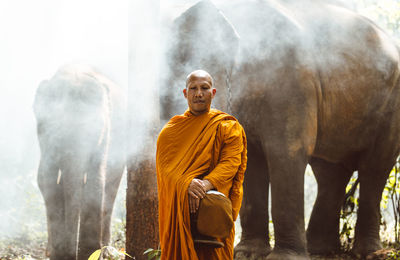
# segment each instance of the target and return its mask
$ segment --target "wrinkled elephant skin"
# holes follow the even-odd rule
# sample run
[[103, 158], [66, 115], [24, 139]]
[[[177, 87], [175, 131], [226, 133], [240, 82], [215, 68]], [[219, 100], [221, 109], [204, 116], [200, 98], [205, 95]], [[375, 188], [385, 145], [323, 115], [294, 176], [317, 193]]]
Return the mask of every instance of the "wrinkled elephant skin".
[[51, 260], [70, 259], [87, 260], [90, 254], [104, 245], [108, 245], [110, 238], [110, 224], [113, 205], [123, 172], [124, 166], [124, 99], [121, 91], [117, 86], [95, 71], [83, 65], [71, 65], [62, 67], [50, 80], [43, 81], [37, 89], [34, 106], [34, 110], [37, 122], [37, 131], [41, 153], [40, 163], [38, 173], [38, 184], [44, 198], [47, 213], [48, 235], [48, 251]]
[[[386, 34], [369, 20], [341, 6], [326, 2], [305, 0], [281, 1], [233, 1], [217, 7], [209, 1], [202, 1], [188, 9], [175, 20], [170, 35], [166, 63], [165, 85], [161, 90], [164, 120], [185, 109], [185, 100], [173, 93], [180, 93], [187, 74], [196, 69], [204, 69], [214, 76], [217, 93], [215, 103], [217, 108], [233, 113], [244, 126], [248, 137], [248, 169], [245, 176], [244, 189], [244, 200], [241, 211], [242, 237], [236, 251], [236, 259], [271, 259], [308, 259], [308, 253], [319, 254], [331, 253], [339, 249], [339, 214], [348, 181], [354, 171], [358, 171], [360, 182], [359, 210], [355, 233], [354, 253], [363, 256], [381, 248], [379, 233], [379, 205], [385, 182], [399, 152], [400, 116], [399, 51]], [[312, 167], [318, 183], [318, 194], [306, 234], [304, 219], [304, 172], [308, 162]], [[272, 204], [272, 218], [274, 225], [275, 248], [271, 251], [268, 239], [268, 205], [269, 183], [271, 184]]]

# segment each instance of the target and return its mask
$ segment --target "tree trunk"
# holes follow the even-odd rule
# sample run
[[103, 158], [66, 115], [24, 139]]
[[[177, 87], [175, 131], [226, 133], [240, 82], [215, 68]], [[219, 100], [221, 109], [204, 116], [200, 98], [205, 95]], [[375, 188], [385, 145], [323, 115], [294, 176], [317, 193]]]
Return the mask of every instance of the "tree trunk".
[[159, 19], [160, 5], [159, 0], [141, 0], [130, 2], [129, 13], [129, 63], [128, 124], [127, 179], [127, 195], [126, 202], [127, 210], [126, 233], [126, 251], [137, 260], [148, 259], [142, 253], [149, 248], [157, 249], [159, 244], [158, 225], [158, 204], [155, 159], [155, 147], [157, 135], [160, 128], [159, 122], [157, 80], [158, 76]]
[[155, 160], [153, 154], [146, 151], [142, 158], [128, 166], [128, 182], [126, 206], [127, 206], [126, 239], [126, 247], [127, 253], [134, 257], [138, 260], [143, 259], [147, 259], [147, 256], [143, 256], [143, 253], [146, 249], [151, 248], [157, 249], [159, 244], [158, 233], [158, 209], [157, 188], [155, 166]]

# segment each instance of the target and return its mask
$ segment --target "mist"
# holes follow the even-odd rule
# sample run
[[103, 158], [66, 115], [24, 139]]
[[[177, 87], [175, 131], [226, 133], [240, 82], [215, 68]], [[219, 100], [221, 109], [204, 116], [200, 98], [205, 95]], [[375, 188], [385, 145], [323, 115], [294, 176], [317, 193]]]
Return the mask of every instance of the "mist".
[[[149, 16], [145, 13], [134, 12], [147, 4], [145, 0], [121, 1], [101, 0], [71, 1], [53, 0], [17, 0], [15, 1], [0, 1], [0, 34], [2, 39], [0, 43], [0, 183], [1, 190], [0, 203], [0, 240], [4, 238], [30, 235], [32, 231], [39, 232], [46, 238], [46, 219], [43, 199], [38, 188], [36, 179], [40, 155], [36, 132], [36, 121], [32, 109], [36, 90], [41, 82], [52, 77], [61, 66], [74, 63], [87, 64], [93, 67], [121, 88], [131, 101], [134, 100], [132, 108], [137, 114], [127, 115], [132, 125], [137, 126], [135, 144], [128, 151], [128, 158], [132, 158], [140, 152], [144, 144], [143, 140], [149, 129], [155, 126], [148, 123], [147, 119], [152, 117], [152, 123], [156, 122], [159, 116], [158, 79], [163, 77], [167, 70], [164, 58], [163, 34], [178, 16], [199, 0], [178, 0], [160, 1], [158, 17]], [[125, 215], [125, 199], [126, 179], [124, 174], [115, 206], [114, 215], [122, 219]], [[350, 4], [346, 1], [345, 5], [366, 15], [382, 26], [382, 21], [371, 15], [368, 5]], [[306, 198], [306, 209], [309, 215], [313, 201], [316, 188], [312, 177], [308, 175], [309, 192]], [[222, 8], [227, 1], [217, 0], [212, 2]], [[153, 32], [149, 38], [141, 38], [148, 30]], [[180, 91], [175, 98], [185, 102]], [[127, 90], [131, 85], [130, 80], [134, 81], [135, 88]]]
[[0, 52], [1, 87], [0, 104], [0, 183], [2, 189], [0, 201], [0, 237], [23, 235], [31, 234], [31, 231], [46, 231], [46, 220], [43, 200], [37, 186], [36, 178], [40, 154], [36, 133], [36, 123], [32, 109], [35, 93], [40, 82], [51, 78], [61, 66], [74, 63], [87, 64], [93, 66], [122, 88], [126, 90], [128, 81], [128, 14], [127, 9], [128, 1], [113, 2], [109, 1], [0, 1], [0, 34], [2, 38]]

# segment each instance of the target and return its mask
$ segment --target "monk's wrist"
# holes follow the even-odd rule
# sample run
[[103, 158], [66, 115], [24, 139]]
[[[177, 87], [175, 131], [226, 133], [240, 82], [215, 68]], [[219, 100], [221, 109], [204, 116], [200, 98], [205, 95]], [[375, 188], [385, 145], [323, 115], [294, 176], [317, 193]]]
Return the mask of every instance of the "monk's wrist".
[[210, 181], [208, 180], [203, 180], [204, 186], [205, 184], [206, 191], [208, 191], [214, 188], [214, 187]]

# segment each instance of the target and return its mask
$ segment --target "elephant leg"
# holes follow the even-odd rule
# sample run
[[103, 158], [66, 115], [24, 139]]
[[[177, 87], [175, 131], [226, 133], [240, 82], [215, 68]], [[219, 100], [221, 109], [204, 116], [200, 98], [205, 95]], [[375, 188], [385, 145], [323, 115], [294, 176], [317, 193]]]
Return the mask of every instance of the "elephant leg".
[[235, 259], [258, 259], [261, 257], [266, 257], [271, 250], [269, 242], [269, 238], [268, 225], [269, 221], [268, 210], [268, 201], [269, 185], [267, 163], [265, 155], [260, 143], [254, 141], [249, 138], [248, 141], [248, 160], [244, 183], [243, 185], [244, 191], [244, 196], [240, 213], [240, 220], [242, 229], [241, 240], [239, 244], [235, 248]]
[[69, 253], [69, 259], [76, 259], [77, 251], [77, 247], [79, 224], [79, 218], [81, 203], [82, 194], [83, 178], [83, 170], [79, 169], [64, 169], [62, 177], [63, 182], [64, 196], [65, 220], [65, 225], [66, 229], [64, 235], [64, 244]]
[[340, 210], [344, 199], [346, 186], [353, 172], [338, 164], [334, 164], [318, 158], [312, 158], [310, 162], [318, 184], [318, 194], [313, 209], [307, 231], [308, 251], [312, 254], [330, 254], [340, 251], [339, 226], [339, 222]]
[[107, 246], [110, 242], [111, 234], [111, 221], [115, 200], [124, 170], [123, 164], [121, 167], [110, 167], [110, 170], [107, 171], [105, 186], [104, 209], [103, 218], [103, 225], [102, 244]]
[[[387, 157], [382, 157], [385, 150], [381, 150], [379, 148], [375, 150], [382, 152], [379, 154], [374, 154], [374, 156], [360, 162], [359, 172], [360, 184], [360, 189], [359, 206], [355, 234], [355, 240], [352, 252], [358, 256], [365, 256], [372, 252], [376, 251], [382, 248], [379, 234], [380, 224], [380, 203], [382, 194], [386, 181], [395, 162], [398, 151]], [[390, 149], [387, 146], [386, 149]]]
[[84, 184], [80, 217], [79, 241], [78, 252], [78, 260], [85, 260], [96, 250], [102, 248], [102, 226], [103, 208], [105, 175], [104, 174], [105, 168], [101, 163], [100, 158], [95, 158], [92, 162], [87, 171], [86, 183]]
[[270, 174], [272, 205], [272, 210], [271, 210], [274, 227], [275, 241], [275, 247], [267, 259], [283, 259], [287, 260], [294, 259], [309, 259], [307, 254], [304, 217], [304, 174], [307, 163], [307, 157], [305, 153], [299, 152], [290, 156], [290, 152], [284, 149], [286, 143], [282, 142], [282, 148], [283, 152], [270, 151], [266, 149], [268, 157], [268, 166]]
[[45, 202], [47, 219], [48, 235], [48, 252], [51, 260], [66, 259], [69, 253], [66, 248], [64, 242], [65, 226], [65, 222], [64, 199], [62, 181], [57, 185], [58, 173], [58, 168], [49, 157], [48, 159], [43, 151], [38, 172], [38, 185], [39, 187]]

